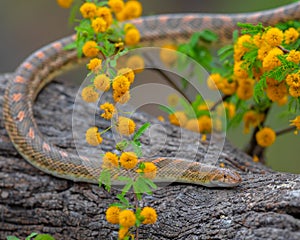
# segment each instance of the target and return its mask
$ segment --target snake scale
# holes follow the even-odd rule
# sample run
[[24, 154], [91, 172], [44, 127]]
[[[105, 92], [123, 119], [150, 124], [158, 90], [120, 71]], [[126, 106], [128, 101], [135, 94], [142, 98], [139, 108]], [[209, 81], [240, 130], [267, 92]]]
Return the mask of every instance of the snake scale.
[[[78, 59], [75, 50], [64, 51], [64, 46], [74, 41], [74, 35], [52, 43], [33, 53], [19, 66], [9, 83], [5, 94], [3, 112], [6, 129], [14, 145], [20, 154], [30, 163], [43, 171], [58, 177], [78, 181], [96, 183], [101, 170], [101, 166], [91, 168], [88, 163], [89, 159], [66, 152], [52, 144], [41, 134], [35, 121], [33, 113], [33, 106], [35, 98], [42, 88], [56, 76], [72, 66], [86, 61]], [[141, 40], [143, 44], [165, 38], [175, 39], [180, 37], [187, 39], [192, 33], [206, 29], [214, 30], [219, 36], [222, 43], [231, 39], [233, 31], [236, 27], [237, 22], [260, 23], [267, 25], [272, 25], [276, 23], [300, 18], [300, 1], [292, 4], [269, 10], [251, 13], [229, 14], [168, 14], [144, 17], [129, 21], [136, 25], [141, 34]], [[227, 169], [185, 160], [164, 157], [153, 159], [146, 159], [155, 163], [158, 169], [155, 181], [162, 182], [175, 181], [202, 185], [210, 187], [230, 187], [238, 185], [241, 181], [241, 177], [237, 172]], [[125, 175], [129, 173], [121, 170], [116, 170], [118, 175]]]

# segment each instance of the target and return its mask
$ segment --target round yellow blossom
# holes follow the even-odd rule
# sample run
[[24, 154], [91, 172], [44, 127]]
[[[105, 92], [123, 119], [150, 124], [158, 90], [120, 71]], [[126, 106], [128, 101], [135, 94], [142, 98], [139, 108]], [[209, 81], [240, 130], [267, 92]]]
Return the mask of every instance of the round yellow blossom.
[[108, 3], [109, 7], [111, 8], [113, 12], [117, 13], [122, 11], [124, 7], [124, 1], [122, 0], [109, 0]]
[[160, 51], [160, 58], [162, 62], [168, 66], [173, 64], [177, 59], [177, 54], [176, 49], [177, 51], [177, 46], [173, 44], [167, 44], [163, 46], [162, 47]]
[[128, 136], [135, 132], [135, 123], [132, 119], [121, 116], [118, 119], [116, 126], [118, 132], [123, 135]]
[[88, 2], [81, 4], [80, 11], [81, 13], [84, 18], [94, 18], [96, 14], [97, 7], [94, 3]]
[[183, 112], [176, 112], [174, 113], [169, 115], [169, 120], [171, 124], [178, 126], [182, 126], [186, 125], [188, 119], [187, 118], [186, 114]]
[[97, 43], [94, 41], [88, 41], [83, 45], [82, 49], [83, 53], [86, 57], [96, 57], [98, 55], [99, 51]]
[[144, 59], [141, 57], [137, 55], [134, 55], [129, 57], [126, 63], [127, 67], [131, 68], [135, 73], [138, 73], [143, 71], [145, 66]]
[[108, 27], [108, 25], [106, 21], [101, 17], [98, 17], [92, 20], [92, 27], [95, 33], [102, 33], [106, 31]]
[[249, 51], [249, 48], [245, 46], [247, 42], [248, 43], [250, 44], [252, 43], [251, 36], [247, 34], [240, 36], [237, 41], [235, 45], [234, 46], [234, 60], [236, 61], [240, 61], [242, 57], [245, 53]]
[[299, 64], [300, 62], [300, 51], [292, 50], [291, 50], [288, 55], [286, 59], [287, 60], [291, 62], [293, 62], [297, 64]]
[[129, 29], [135, 28], [137, 27], [133, 24], [131, 23], [127, 23], [123, 26], [125, 27], [123, 28], [126, 33]]
[[99, 94], [95, 91], [93, 86], [88, 86], [84, 88], [83, 88], [81, 93], [82, 99], [86, 102], [90, 103], [92, 102], [96, 102], [99, 98]]
[[247, 79], [240, 80], [238, 83], [238, 85], [236, 93], [238, 97], [242, 100], [247, 100], [251, 98], [253, 96], [253, 92], [254, 80], [252, 79], [247, 78]]
[[283, 51], [281, 49], [277, 48], [272, 48], [274, 49], [270, 50], [266, 57], [263, 60], [263, 69], [266, 70], [271, 70], [276, 67], [281, 66], [281, 62], [278, 58], [279, 55], [283, 55]]
[[136, 219], [136, 217], [133, 211], [126, 209], [128, 210], [124, 210], [120, 212], [119, 217], [119, 223], [121, 226], [129, 228], [135, 225]]
[[133, 70], [129, 68], [120, 68], [122, 69], [118, 70], [117, 74], [120, 75], [122, 75], [126, 77], [130, 84], [132, 84], [134, 81], [135, 75]]
[[202, 116], [198, 118], [199, 124], [199, 131], [202, 133], [210, 133], [212, 129], [212, 121], [210, 117], [205, 115], [203, 116]]
[[123, 227], [119, 229], [118, 234], [118, 239], [122, 240], [126, 237], [128, 236], [129, 228], [125, 227]]
[[144, 162], [144, 166], [145, 168], [143, 170], [144, 175], [146, 178], [153, 179], [155, 178], [157, 172], [157, 168], [155, 164], [151, 162]]
[[63, 8], [68, 8], [72, 5], [73, 1], [74, 0], [57, 0], [58, 5]]
[[258, 52], [257, 59], [263, 61], [266, 56], [267, 56], [269, 52], [272, 48], [270, 45], [266, 44], [262, 44], [258, 50]]
[[253, 42], [256, 46], [260, 48], [262, 46], [264, 42], [264, 35], [260, 33], [257, 34], [253, 36]]
[[144, 207], [141, 212], [140, 214], [144, 219], [142, 223], [145, 224], [154, 224], [157, 220], [157, 214], [155, 210], [156, 209], [154, 209], [150, 207]]
[[105, 7], [99, 7], [96, 12], [96, 16], [104, 19], [107, 24], [107, 28], [108, 27], [112, 24], [113, 18], [111, 12], [111, 10], [109, 8]]
[[207, 82], [208, 87], [212, 90], [216, 90], [219, 89], [223, 81], [223, 77], [218, 73], [214, 73], [212, 74], [208, 77]]
[[246, 112], [243, 117], [244, 125], [244, 132], [245, 134], [249, 133], [251, 125], [253, 127], [257, 127], [264, 119], [264, 114], [260, 113], [257, 112], [253, 110], [250, 110]]
[[171, 94], [169, 94], [167, 98], [167, 101], [168, 105], [174, 107], [178, 104], [179, 100], [179, 96], [175, 93]]
[[91, 59], [87, 65], [87, 68], [95, 73], [99, 72], [100, 69], [101, 71], [102, 64], [102, 60], [98, 58], [94, 58], [92, 59]]
[[130, 169], [134, 168], [137, 164], [138, 163], [138, 159], [135, 153], [133, 152], [123, 152], [120, 157], [120, 163], [122, 167], [126, 169]]
[[123, 13], [126, 17], [126, 19], [130, 19], [140, 17], [142, 13], [142, 6], [140, 2], [135, 0], [130, 0], [126, 2], [123, 11], [125, 13]]
[[103, 140], [99, 132], [98, 133], [98, 128], [96, 127], [93, 127], [89, 128], [86, 132], [86, 139], [87, 143], [93, 146], [97, 146], [102, 143], [102, 139]]
[[275, 102], [279, 105], [277, 106], [281, 106], [285, 105], [288, 101], [288, 95], [286, 95], [277, 101]]
[[115, 91], [119, 92], [124, 93], [129, 90], [130, 86], [130, 82], [129, 82], [128, 78], [122, 75], [121, 75], [119, 76], [118, 76], [113, 80], [112, 87]]
[[259, 145], [263, 147], [267, 147], [273, 144], [276, 138], [276, 134], [274, 130], [270, 128], [266, 127], [264, 127], [256, 133], [256, 140]]
[[99, 74], [101, 75], [97, 75], [94, 79], [94, 84], [95, 88], [101, 91], [108, 91], [110, 88], [110, 80], [108, 76], [104, 74]]
[[295, 126], [297, 130], [300, 130], [300, 116], [298, 116], [294, 119], [289, 121], [292, 123], [289, 125], [294, 126]]
[[114, 224], [118, 224], [119, 222], [119, 220], [120, 208], [115, 206], [113, 206], [109, 207], [106, 211], [106, 220], [110, 223]]
[[160, 116], [157, 117], [157, 119], [161, 122], [165, 122], [165, 118], [164, 117], [160, 115]]
[[199, 132], [199, 120], [197, 119], [190, 119], [190, 121], [189, 119], [184, 127], [185, 128], [191, 131], [198, 132]]
[[293, 74], [288, 74], [286, 78], [286, 83], [290, 86], [300, 87], [300, 74], [298, 73], [291, 73]]
[[299, 32], [294, 28], [290, 28], [284, 31], [284, 40], [286, 44], [294, 43], [299, 37]]
[[130, 97], [130, 92], [128, 91], [124, 92], [126, 93], [115, 91], [113, 93], [113, 97], [114, 101], [120, 103], [120, 104], [124, 104], [129, 101]]
[[300, 97], [300, 87], [292, 86], [290, 86], [289, 89], [289, 93], [292, 97], [296, 98]]
[[227, 79], [223, 79], [223, 81], [220, 87], [220, 90], [226, 95], [231, 95], [235, 93], [237, 88], [237, 82], [235, 81], [228, 81]]
[[247, 67], [244, 63], [243, 61], [238, 61], [240, 62], [235, 62], [233, 72], [234, 72], [234, 76], [238, 78], [247, 78], [248, 76]]
[[106, 152], [104, 156], [103, 157], [103, 168], [105, 168], [110, 169], [114, 167], [118, 167], [119, 165], [119, 159], [117, 155], [113, 153], [109, 152]]
[[105, 103], [101, 105], [100, 104], [100, 109], [104, 110], [104, 113], [101, 114], [101, 118], [102, 117], [108, 120], [112, 118], [112, 117], [115, 112], [115, 108], [113, 104], [107, 102]]
[[270, 100], [275, 102], [279, 101], [287, 94], [287, 90], [286, 85], [284, 81], [281, 82], [275, 85], [271, 85], [267, 87], [266, 92], [267, 96]]
[[264, 39], [268, 45], [275, 47], [280, 45], [282, 43], [284, 36], [283, 32], [279, 29], [275, 27], [271, 28], [265, 33]]
[[130, 28], [125, 34], [125, 44], [130, 46], [135, 45], [140, 41], [140, 34], [138, 30], [139, 29], [134, 28]]

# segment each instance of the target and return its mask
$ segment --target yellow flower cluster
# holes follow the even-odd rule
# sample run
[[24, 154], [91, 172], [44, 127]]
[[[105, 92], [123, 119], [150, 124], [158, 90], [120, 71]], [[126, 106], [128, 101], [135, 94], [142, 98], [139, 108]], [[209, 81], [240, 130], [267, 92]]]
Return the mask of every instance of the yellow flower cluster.
[[258, 144], [262, 147], [267, 147], [273, 144], [276, 138], [276, 134], [273, 129], [272, 129], [268, 127], [264, 127], [256, 133], [256, 140]]
[[122, 21], [131, 19], [136, 18], [141, 16], [142, 12], [142, 6], [140, 2], [136, 0], [130, 0], [126, 2], [120, 11], [116, 12], [116, 17], [118, 21]]
[[129, 230], [130, 228], [135, 226], [136, 224], [136, 220], [138, 219], [144, 224], [154, 224], [157, 220], [157, 215], [156, 210], [150, 207], [144, 207], [141, 211], [139, 215], [139, 217], [133, 210], [129, 209], [123, 209], [123, 210], [116, 206], [110, 206], [106, 211], [106, 218], [109, 223], [116, 224], [120, 224], [119, 237], [119, 239], [123, 239], [128, 236], [129, 236]]
[[292, 97], [296, 98], [300, 97], [300, 72], [295, 73], [289, 74], [288, 74], [286, 78], [286, 82], [289, 88], [289, 93]]

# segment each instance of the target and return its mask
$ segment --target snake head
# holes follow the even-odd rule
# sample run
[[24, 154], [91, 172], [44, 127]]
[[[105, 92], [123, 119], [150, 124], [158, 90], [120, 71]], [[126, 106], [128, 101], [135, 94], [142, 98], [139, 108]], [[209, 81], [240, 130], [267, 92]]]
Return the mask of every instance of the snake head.
[[212, 174], [211, 184], [212, 184], [216, 187], [233, 187], [239, 185], [239, 184], [242, 180], [241, 176], [235, 171], [228, 169], [224, 168], [219, 168], [218, 171], [215, 172], [215, 174]]

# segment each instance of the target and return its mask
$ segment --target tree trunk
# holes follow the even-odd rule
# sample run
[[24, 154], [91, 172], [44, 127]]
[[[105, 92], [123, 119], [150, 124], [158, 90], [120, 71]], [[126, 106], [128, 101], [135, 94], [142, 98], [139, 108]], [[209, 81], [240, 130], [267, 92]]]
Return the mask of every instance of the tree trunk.
[[[222, 153], [218, 161], [224, 163], [226, 167], [239, 171], [243, 179], [241, 186], [230, 189], [211, 189], [200, 186], [183, 184], [172, 184], [158, 190], [151, 196], [144, 197], [141, 204], [154, 207], [158, 213], [158, 220], [156, 224], [142, 226], [139, 233], [140, 239], [273, 239], [300, 239], [300, 175], [274, 172], [261, 164], [255, 163], [246, 155], [226, 142]], [[107, 223], [105, 219], [105, 211], [110, 203], [115, 201], [116, 189], [111, 194], [95, 185], [84, 183], [76, 183], [51, 176], [40, 171], [29, 164], [19, 155], [13, 146], [4, 128], [4, 123], [1, 113], [0, 125], [0, 239], [4, 239], [9, 235], [15, 235], [23, 238], [32, 232], [47, 233], [51, 234], [57, 239], [117, 239], [117, 226]], [[58, 82], [53, 82], [40, 94], [34, 107], [35, 117], [42, 133], [52, 142], [68, 151], [74, 151], [71, 130], [72, 103], [77, 90], [76, 86], [68, 86]], [[173, 156], [174, 149], [178, 149], [178, 144], [183, 144], [181, 155], [188, 159], [192, 151], [196, 152], [197, 159], [202, 159], [208, 144], [199, 143], [199, 135], [186, 131], [183, 142], [179, 142], [181, 130], [164, 122], [163, 126], [166, 132], [157, 129], [150, 133], [155, 141], [151, 141], [146, 137], [142, 139], [148, 150], [145, 154], [150, 155], [154, 152], [161, 156]], [[0, 78], [0, 109], [2, 109], [4, 90], [10, 75], [6, 74]], [[155, 118], [143, 113], [133, 115], [138, 124], [147, 121], [158, 123]], [[162, 148], [159, 140], [162, 133], [167, 134], [167, 139]], [[110, 149], [114, 146], [105, 145], [104, 148]]]

